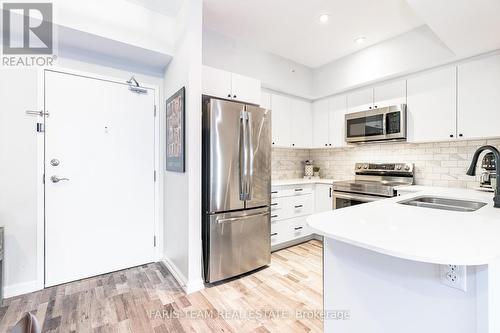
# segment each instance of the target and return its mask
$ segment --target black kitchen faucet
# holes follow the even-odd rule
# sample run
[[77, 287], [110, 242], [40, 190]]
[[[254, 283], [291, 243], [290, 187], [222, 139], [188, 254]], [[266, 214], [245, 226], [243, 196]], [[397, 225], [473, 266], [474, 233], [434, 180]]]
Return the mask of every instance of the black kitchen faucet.
[[472, 162], [466, 174], [470, 176], [475, 176], [476, 172], [476, 167], [478, 160], [479, 156], [482, 152], [486, 150], [490, 150], [494, 154], [495, 158], [496, 170], [496, 184], [494, 200], [494, 208], [500, 208], [500, 153], [498, 149], [490, 145], [486, 145], [479, 148], [475, 153], [473, 157]]

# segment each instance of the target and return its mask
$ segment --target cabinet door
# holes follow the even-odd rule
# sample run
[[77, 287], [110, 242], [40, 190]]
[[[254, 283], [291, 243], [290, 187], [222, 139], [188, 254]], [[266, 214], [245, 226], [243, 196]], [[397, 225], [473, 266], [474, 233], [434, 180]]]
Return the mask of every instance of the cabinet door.
[[373, 88], [368, 88], [366, 89], [359, 90], [352, 93], [347, 96], [348, 110], [349, 113], [369, 110], [373, 107]]
[[260, 107], [265, 108], [263, 109], [271, 110], [271, 94], [267, 92], [262, 91], [261, 94], [261, 98]]
[[458, 70], [458, 135], [467, 139], [474, 138], [483, 138], [500, 136], [500, 55], [496, 55], [481, 59], [459, 65]]
[[347, 145], [345, 139], [345, 115], [347, 111], [347, 103], [346, 96], [337, 96], [330, 99], [329, 118], [329, 146], [338, 147], [343, 147]]
[[202, 73], [202, 86], [203, 94], [207, 95], [226, 99], [231, 98], [231, 73], [229, 72], [206, 66], [203, 66]]
[[291, 99], [291, 139], [292, 147], [301, 148], [311, 148], [312, 144], [312, 106], [310, 102], [305, 101], [297, 99]]
[[378, 86], [374, 87], [374, 108], [378, 108], [385, 107], [393, 105], [402, 104], [407, 104], [407, 93], [406, 80], [401, 80]]
[[290, 133], [291, 119], [291, 101], [289, 97], [275, 94], [271, 94], [272, 126], [272, 142], [273, 146], [280, 147], [291, 147], [291, 139]]
[[316, 184], [315, 193], [315, 213], [319, 213], [329, 211], [333, 209], [332, 189], [332, 185], [322, 184]]
[[407, 108], [408, 112], [408, 141], [413, 142], [438, 141], [454, 139], [456, 132], [456, 68], [453, 66], [422, 74], [408, 79], [408, 104]]
[[232, 73], [231, 77], [232, 87], [232, 98], [236, 100], [252, 104], [259, 105], [261, 101], [261, 85], [260, 81], [255, 79], [244, 76], [238, 74]]
[[323, 99], [313, 103], [313, 124], [312, 128], [313, 140], [312, 148], [324, 148], [329, 146], [329, 144], [331, 145], [329, 134], [329, 99]]

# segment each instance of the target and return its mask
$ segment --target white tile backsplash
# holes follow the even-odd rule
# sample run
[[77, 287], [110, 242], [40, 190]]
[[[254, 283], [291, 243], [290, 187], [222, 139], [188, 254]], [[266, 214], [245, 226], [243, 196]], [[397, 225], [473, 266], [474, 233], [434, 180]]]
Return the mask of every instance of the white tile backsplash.
[[465, 174], [474, 153], [480, 146], [488, 144], [500, 148], [500, 139], [484, 140], [462, 141], [427, 143], [416, 144], [412, 143], [380, 143], [366, 144], [343, 148], [334, 148], [314, 150], [300, 149], [302, 150], [279, 148], [273, 148], [272, 175], [273, 179], [279, 179], [302, 178], [304, 169], [302, 161], [313, 158], [315, 166], [320, 166], [320, 174], [322, 178], [332, 178], [336, 180], [348, 180], [354, 177], [354, 164], [358, 162], [406, 162], [415, 164], [415, 184], [422, 185], [467, 188], [473, 188], [479, 186], [479, 169], [476, 177], [470, 177]]

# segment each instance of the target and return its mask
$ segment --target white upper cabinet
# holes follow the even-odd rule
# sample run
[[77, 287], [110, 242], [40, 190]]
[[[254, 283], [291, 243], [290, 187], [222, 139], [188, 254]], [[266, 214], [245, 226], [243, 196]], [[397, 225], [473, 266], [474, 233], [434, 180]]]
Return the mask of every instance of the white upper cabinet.
[[231, 88], [232, 86], [232, 95], [233, 99], [245, 102], [254, 104], [259, 105], [261, 101], [261, 84], [258, 80], [244, 76], [238, 74], [232, 73]]
[[374, 93], [373, 88], [366, 88], [368, 89], [363, 89], [355, 91], [351, 93], [347, 96], [348, 108], [348, 112], [350, 113], [369, 110], [373, 107]]
[[329, 146], [338, 147], [344, 147], [347, 145], [345, 141], [345, 115], [347, 112], [347, 99], [345, 95], [337, 96], [330, 99], [329, 114]]
[[407, 104], [407, 93], [406, 80], [400, 80], [391, 82], [381, 85], [369, 88], [358, 90], [351, 93], [347, 96], [347, 109], [349, 113], [363, 111], [400, 104]]
[[323, 99], [313, 103], [313, 116], [312, 114], [313, 122], [312, 128], [313, 140], [312, 148], [324, 148], [331, 144], [330, 139], [330, 121], [329, 116], [330, 110], [329, 99]]
[[291, 147], [291, 129], [290, 131], [291, 123], [291, 101], [288, 97], [276, 94], [272, 94], [271, 99], [272, 121], [272, 142], [273, 146], [280, 147]]
[[421, 74], [408, 79], [408, 141], [413, 142], [417, 142], [440, 141], [454, 139], [456, 135], [456, 67], [452, 66]]
[[407, 93], [406, 80], [401, 80], [392, 82], [382, 85], [374, 87], [374, 108], [378, 108], [407, 103]]
[[496, 137], [500, 136], [500, 55], [495, 55], [458, 65], [458, 136], [466, 139], [475, 138]]
[[202, 71], [202, 86], [203, 94], [211, 96], [216, 97], [227, 99], [231, 98], [231, 73], [229, 72], [214, 68], [213, 67], [203, 66]]
[[303, 100], [297, 99], [291, 99], [291, 141], [292, 147], [301, 148], [312, 148], [312, 107], [311, 103]]
[[226, 99], [231, 99], [243, 102], [259, 105], [261, 102], [261, 85], [260, 81], [255, 79], [207, 66], [203, 66], [202, 73], [202, 86], [203, 94]]

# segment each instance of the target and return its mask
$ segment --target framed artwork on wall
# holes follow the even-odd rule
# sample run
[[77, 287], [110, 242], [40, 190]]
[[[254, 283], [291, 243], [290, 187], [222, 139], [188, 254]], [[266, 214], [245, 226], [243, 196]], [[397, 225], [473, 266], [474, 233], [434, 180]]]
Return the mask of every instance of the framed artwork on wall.
[[166, 105], [166, 165], [166, 171], [181, 172], [179, 173], [185, 172], [185, 86], [167, 100]]

